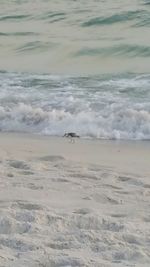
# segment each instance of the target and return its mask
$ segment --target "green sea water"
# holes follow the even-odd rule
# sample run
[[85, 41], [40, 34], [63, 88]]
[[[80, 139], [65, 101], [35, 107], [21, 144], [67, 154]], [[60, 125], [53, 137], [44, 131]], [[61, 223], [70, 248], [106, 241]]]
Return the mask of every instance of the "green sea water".
[[7, 1], [1, 0], [0, 3], [0, 69], [12, 71], [24, 71], [60, 73], [71, 74], [92, 74], [122, 72], [148, 73], [150, 66], [150, 36], [149, 32], [150, 20], [150, 2], [143, 0], [124, 1], [120, 0], [93, 0], [85, 1], [63, 0], [59, 1], [53, 0], [37, 0], [33, 1], [25, 0], [20, 1], [8, 0]]
[[25, 0], [0, 0], [0, 131], [8, 131], [27, 132], [61, 136], [67, 131], [77, 132], [81, 137], [111, 139], [150, 140], [150, 36], [149, 32], [150, 22], [150, 1], [142, 0], [125, 1], [121, 0], [79, 0], [37, 0], [33, 1]]

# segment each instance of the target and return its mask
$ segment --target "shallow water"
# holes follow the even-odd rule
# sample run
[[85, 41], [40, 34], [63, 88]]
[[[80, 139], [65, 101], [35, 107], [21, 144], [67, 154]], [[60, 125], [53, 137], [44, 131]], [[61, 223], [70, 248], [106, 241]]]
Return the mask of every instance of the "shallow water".
[[0, 78], [0, 127], [1, 131], [8, 131], [31, 132], [52, 135], [62, 135], [67, 131], [74, 131], [84, 137], [113, 139], [150, 140], [150, 77], [149, 73], [150, 61], [150, 39], [149, 35], [150, 15], [150, 1], [143, 1], [109, 1], [71, 1], [37, 0], [32, 3], [28, 0], [20, 1], [9, 1], [0, 2]]

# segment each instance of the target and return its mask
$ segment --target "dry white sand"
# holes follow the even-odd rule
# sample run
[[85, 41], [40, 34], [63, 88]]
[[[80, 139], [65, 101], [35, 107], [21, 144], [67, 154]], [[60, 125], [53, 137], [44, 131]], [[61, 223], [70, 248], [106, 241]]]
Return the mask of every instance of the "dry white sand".
[[73, 144], [69, 143], [68, 139], [12, 134], [0, 134], [0, 267], [9, 267], [79, 267], [87, 266], [98, 267], [135, 266], [139, 267], [150, 266], [150, 142], [119, 142], [78, 140]]

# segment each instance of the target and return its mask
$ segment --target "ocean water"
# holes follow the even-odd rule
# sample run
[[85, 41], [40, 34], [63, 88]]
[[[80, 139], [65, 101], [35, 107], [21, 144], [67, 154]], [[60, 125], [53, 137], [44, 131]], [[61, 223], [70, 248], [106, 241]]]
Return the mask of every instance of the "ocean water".
[[62, 136], [66, 131], [74, 131], [83, 137], [88, 137], [105, 139], [150, 140], [150, 36], [149, 32], [150, 22], [150, 0], [125, 0], [91, 0], [87, 1], [83, 0], [37, 0], [33, 1], [25, 0], [0, 0], [0, 131], [13, 131]]

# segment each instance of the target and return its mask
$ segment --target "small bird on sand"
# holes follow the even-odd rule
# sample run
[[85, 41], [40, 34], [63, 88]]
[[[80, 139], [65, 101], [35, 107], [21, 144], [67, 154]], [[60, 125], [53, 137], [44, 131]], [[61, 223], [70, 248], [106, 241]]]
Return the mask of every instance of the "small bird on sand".
[[65, 133], [64, 136], [65, 137], [70, 138], [70, 140], [73, 144], [74, 143], [74, 139], [72, 138], [80, 138], [80, 136], [73, 132], [67, 132], [69, 133]]
[[64, 136], [65, 137], [75, 138], [79, 138], [80, 136], [73, 132], [67, 132], [69, 133], [65, 133]]

